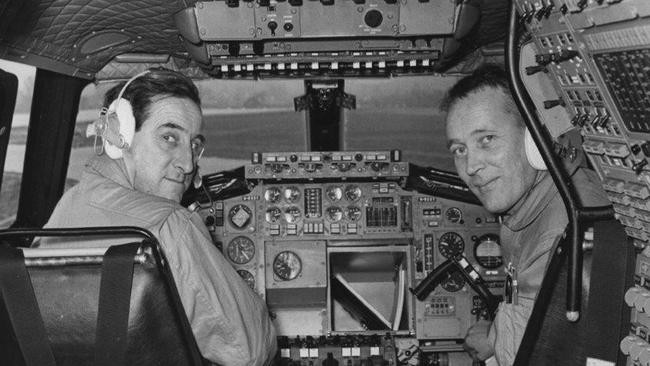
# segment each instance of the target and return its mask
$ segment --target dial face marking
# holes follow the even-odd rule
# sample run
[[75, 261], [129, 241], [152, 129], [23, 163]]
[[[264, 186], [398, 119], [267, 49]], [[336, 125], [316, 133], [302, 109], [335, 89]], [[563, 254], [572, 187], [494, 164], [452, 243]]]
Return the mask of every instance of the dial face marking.
[[336, 222], [340, 221], [343, 217], [343, 212], [341, 208], [337, 206], [331, 206], [326, 209], [326, 211], [328, 220], [332, 222]]
[[295, 203], [299, 200], [301, 195], [300, 192], [297, 187], [287, 187], [289, 188], [285, 188], [283, 192], [283, 196], [286, 202], [291, 203]]
[[266, 210], [265, 216], [265, 220], [269, 223], [275, 223], [279, 221], [282, 215], [282, 214], [281, 210], [277, 207], [271, 207]]
[[288, 281], [292, 280], [299, 276], [301, 272], [302, 268], [302, 263], [300, 257], [295, 253], [291, 251], [284, 251], [277, 254], [273, 262], [273, 271], [281, 280]]
[[264, 197], [265, 201], [271, 203], [275, 203], [279, 202], [282, 196], [281, 192], [278, 188], [272, 187], [265, 190]]
[[362, 193], [361, 189], [358, 186], [354, 185], [348, 185], [345, 189], [345, 196], [348, 201], [356, 201], [361, 197]]
[[447, 232], [440, 237], [438, 244], [438, 248], [441, 254], [446, 258], [451, 258], [463, 254], [465, 246], [463, 238], [456, 232]]
[[284, 216], [287, 223], [293, 223], [297, 222], [300, 218], [301, 216], [301, 212], [299, 208], [295, 206], [292, 206], [285, 209]]
[[346, 208], [345, 216], [351, 221], [358, 221], [361, 217], [362, 212], [360, 208], [356, 206], [350, 206]]
[[238, 229], [242, 229], [246, 227], [250, 222], [252, 217], [252, 213], [251, 209], [247, 206], [242, 204], [239, 204], [232, 207], [229, 212], [228, 216], [231, 223], [234, 227]]
[[503, 259], [499, 236], [495, 234], [485, 234], [478, 238], [475, 243], [474, 250], [474, 256], [480, 266], [489, 269], [494, 269], [503, 265]]
[[255, 248], [254, 244], [252, 240], [244, 236], [238, 236], [231, 241], [228, 245], [226, 250], [229, 259], [233, 262], [237, 264], [243, 264], [247, 263], [254, 257], [255, 253]]
[[462, 219], [462, 212], [459, 208], [455, 207], [451, 207], [446, 210], [445, 215], [447, 220], [452, 223], [461, 223]]
[[447, 274], [447, 278], [440, 284], [442, 288], [449, 292], [456, 292], [462, 289], [465, 285], [465, 281], [462, 274], [458, 270], [454, 270]]
[[337, 186], [331, 186], [326, 189], [326, 195], [329, 200], [335, 202], [341, 200], [343, 196], [343, 191], [341, 187]]
[[249, 271], [240, 269], [241, 270], [237, 270], [237, 272], [252, 290], [255, 290], [255, 277]]

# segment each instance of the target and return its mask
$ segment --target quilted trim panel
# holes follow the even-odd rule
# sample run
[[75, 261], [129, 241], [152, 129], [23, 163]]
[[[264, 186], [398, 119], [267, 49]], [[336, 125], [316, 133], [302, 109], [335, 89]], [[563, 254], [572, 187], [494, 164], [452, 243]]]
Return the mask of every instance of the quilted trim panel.
[[[15, 57], [36, 56], [72, 66], [85, 72], [94, 73], [99, 70], [116, 55], [131, 52], [174, 54], [184, 51], [173, 21], [173, 13], [192, 5], [195, 1], [169, 0], [132, 0], [128, 1], [112, 0], [12, 0], [5, 6], [0, 6], [0, 56], [3, 50]], [[111, 47], [100, 49], [96, 52], [85, 54], [80, 52], [80, 41], [90, 39], [97, 33], [109, 31], [123, 34], [127, 40]]]

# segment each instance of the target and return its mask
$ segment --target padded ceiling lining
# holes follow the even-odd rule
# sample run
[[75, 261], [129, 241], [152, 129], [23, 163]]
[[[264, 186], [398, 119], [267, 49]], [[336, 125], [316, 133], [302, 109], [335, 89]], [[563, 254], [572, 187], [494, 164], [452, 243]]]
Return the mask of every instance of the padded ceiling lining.
[[[71, 65], [80, 73], [95, 73], [116, 55], [129, 52], [143, 52], [173, 54], [185, 51], [178, 39], [178, 33], [173, 22], [172, 14], [190, 5], [195, 1], [165, 0], [44, 0], [39, 2], [26, 0], [11, 0], [6, 7], [0, 7], [0, 57], [15, 58], [24, 55], [38, 56], [41, 64], [51, 59], [52, 65], [37, 65], [57, 72], [58, 63]], [[110, 30], [124, 33], [130, 41], [89, 54], [81, 54], [80, 40], [91, 37], [94, 32], [103, 32]]]
[[[117, 55], [129, 53], [176, 55], [184, 54], [185, 50], [178, 38], [178, 32], [173, 21], [173, 14], [195, 4], [195, 0], [0, 0], [0, 58], [17, 61], [64, 74], [90, 79]], [[508, 0], [450, 0], [455, 2], [470, 1], [481, 8], [480, 23], [466, 36], [460, 40], [460, 47], [440, 65], [439, 71], [450, 70], [469, 54], [482, 46], [504, 38], [507, 31]]]

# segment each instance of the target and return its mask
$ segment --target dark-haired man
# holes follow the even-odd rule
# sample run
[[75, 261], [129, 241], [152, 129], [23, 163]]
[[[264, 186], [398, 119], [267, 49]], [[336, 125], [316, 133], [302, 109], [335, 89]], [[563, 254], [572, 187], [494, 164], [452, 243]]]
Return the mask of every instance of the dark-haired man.
[[[493, 322], [480, 321], [467, 332], [464, 348], [476, 359], [485, 360], [493, 356], [500, 366], [513, 364], [549, 259], [549, 254], [563, 233], [568, 222], [564, 205], [549, 173], [543, 170], [534, 168], [528, 160], [524, 142], [525, 124], [511, 95], [505, 71], [497, 66], [487, 65], [479, 68], [472, 74], [462, 79], [449, 90], [442, 109], [447, 111], [446, 127], [449, 150], [452, 154], [459, 175], [488, 211], [502, 215], [503, 223], [500, 234], [504, 259], [513, 289], [506, 302], [500, 304], [497, 314]], [[572, 176], [575, 186], [580, 187], [580, 198], [584, 206], [598, 206], [610, 204], [592, 172], [579, 168]]]
[[[276, 350], [275, 332], [262, 299], [252, 292], [212, 243], [211, 238], [200, 217], [179, 204], [184, 191], [188, 188], [203, 150], [202, 119], [198, 90], [191, 80], [181, 74], [167, 70], [151, 70], [115, 87], [107, 92], [102, 116], [93, 132], [101, 136], [106, 153], [90, 160], [79, 183], [64, 194], [45, 227], [116, 226], [138, 226], [148, 229], [157, 237], [168, 260], [183, 304], [202, 355], [209, 361], [223, 365], [265, 365], [271, 362]], [[42, 246], [54, 244], [43, 241]]]

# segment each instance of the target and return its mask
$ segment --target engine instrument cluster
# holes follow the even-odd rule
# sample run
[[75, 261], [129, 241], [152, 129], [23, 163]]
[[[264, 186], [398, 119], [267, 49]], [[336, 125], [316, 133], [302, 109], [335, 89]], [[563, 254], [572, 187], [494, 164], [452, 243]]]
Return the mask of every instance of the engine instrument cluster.
[[[216, 241], [223, 243], [224, 255], [243, 278], [266, 301], [280, 336], [302, 338], [327, 336], [323, 344], [332, 344], [334, 336], [352, 337], [390, 334], [398, 347], [416, 348], [424, 352], [463, 355], [461, 340], [483, 306], [481, 299], [470, 288], [460, 273], [452, 272], [425, 301], [418, 301], [409, 291], [438, 265], [453, 256], [463, 255], [475, 266], [495, 294], [501, 294], [504, 281], [504, 270], [498, 235], [499, 226], [496, 218], [479, 206], [409, 190], [404, 186], [409, 164], [401, 161], [397, 151], [357, 152], [264, 153], [255, 155], [251, 164], [245, 167], [247, 180], [254, 182], [254, 188], [246, 195], [215, 202], [201, 210]], [[357, 161], [357, 169], [342, 171], [334, 162]], [[223, 221], [208, 220], [211, 215], [226, 217]], [[318, 169], [306, 169], [308, 164], [322, 164]]]

